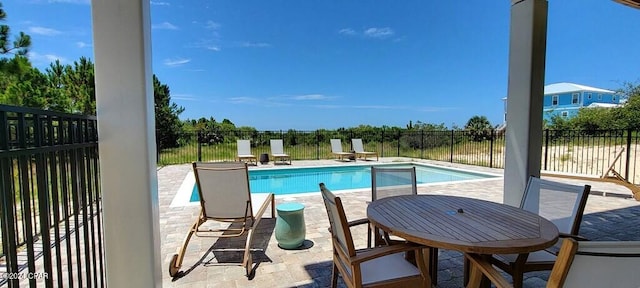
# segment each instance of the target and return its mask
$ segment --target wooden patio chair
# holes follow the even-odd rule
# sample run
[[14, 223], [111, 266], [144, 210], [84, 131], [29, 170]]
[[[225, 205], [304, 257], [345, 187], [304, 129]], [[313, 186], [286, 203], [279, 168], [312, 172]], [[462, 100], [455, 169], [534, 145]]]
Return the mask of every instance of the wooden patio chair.
[[347, 152], [343, 152], [342, 147], [341, 140], [339, 139], [330, 139], [332, 154], [336, 156], [341, 160], [344, 160], [344, 157], [355, 157], [356, 155], [355, 153]]
[[[225, 251], [244, 251], [242, 264], [245, 268], [248, 277], [253, 268], [251, 249], [256, 228], [268, 206], [271, 205], [271, 218], [275, 217], [275, 202], [273, 193], [250, 193], [247, 163], [240, 162], [212, 162], [208, 163], [194, 162], [193, 167], [199, 194], [201, 211], [199, 216], [190, 229], [178, 253], [173, 255], [170, 263], [169, 272], [172, 277], [178, 276], [189, 241], [193, 235], [199, 236], [198, 233], [204, 233], [203, 236], [223, 238], [230, 237], [240, 237], [246, 235], [245, 248], [231, 249], [225, 249]], [[228, 228], [200, 230], [200, 226], [209, 220], [231, 224]], [[233, 224], [241, 226], [237, 228]]]
[[352, 139], [352, 145], [353, 149], [355, 152], [357, 157], [363, 157], [366, 162], [368, 156], [376, 155], [376, 161], [380, 160], [379, 159], [378, 154], [377, 152], [367, 151], [364, 150], [362, 139]]
[[[423, 262], [417, 260], [422, 259], [422, 246], [409, 243], [356, 250], [354, 245], [350, 227], [359, 224], [367, 224], [367, 221], [348, 222], [344, 210], [341, 200], [325, 187], [324, 183], [319, 183], [320, 189], [328, 215], [333, 248], [332, 287], [336, 287], [338, 274], [341, 275], [347, 287], [427, 287], [429, 277]], [[418, 268], [406, 260], [403, 252], [414, 251]]]
[[[562, 240], [562, 245], [546, 285], [547, 288], [573, 288], [596, 287], [612, 287], [637, 288], [640, 282], [640, 274], [637, 270], [640, 265], [640, 241], [576, 241], [570, 238]], [[484, 259], [474, 255], [466, 257], [498, 288], [508, 288], [513, 287], [507, 280]]]
[[602, 174], [598, 176], [594, 176], [577, 174], [570, 174], [554, 172], [544, 172], [540, 175], [546, 176], [562, 178], [593, 181], [613, 183], [623, 186], [629, 189], [632, 193], [633, 199], [640, 201], [640, 186], [634, 184], [630, 182], [615, 169], [615, 167], [619, 160], [622, 159], [622, 155], [625, 151], [625, 147], [621, 147], [616, 156], [610, 164], [607, 170], [604, 170]]
[[[557, 226], [561, 238], [573, 238], [577, 240], [586, 240], [578, 235], [586, 202], [591, 188], [590, 185], [578, 186], [530, 177], [521, 202], [520, 208], [537, 214], [549, 220]], [[551, 270], [556, 260], [557, 251], [552, 248], [527, 254], [516, 254], [494, 255], [491, 260], [492, 264], [512, 275], [514, 287], [522, 287], [524, 273], [532, 271], [538, 271]]]
[[[417, 195], [417, 184], [415, 167], [405, 168], [399, 168], [381, 167], [371, 166], [372, 192], [372, 201], [392, 196], [407, 195]], [[369, 225], [367, 243], [368, 247], [372, 247], [372, 237], [373, 235], [373, 246], [392, 245], [408, 242], [406, 240], [392, 236], [385, 232]], [[433, 286], [437, 284], [438, 249], [429, 247], [428, 257], [430, 275]], [[410, 261], [414, 256], [410, 253], [407, 256]]]
[[250, 140], [237, 140], [237, 159], [238, 161], [242, 161], [246, 160], [249, 164], [252, 164], [257, 165], [257, 160], [256, 156], [251, 153], [251, 144]]
[[282, 163], [287, 163], [287, 161], [290, 166], [291, 164], [291, 159], [289, 155], [285, 153], [284, 154], [283, 141], [282, 139], [271, 139], [270, 142], [271, 154], [276, 164], [279, 159]]

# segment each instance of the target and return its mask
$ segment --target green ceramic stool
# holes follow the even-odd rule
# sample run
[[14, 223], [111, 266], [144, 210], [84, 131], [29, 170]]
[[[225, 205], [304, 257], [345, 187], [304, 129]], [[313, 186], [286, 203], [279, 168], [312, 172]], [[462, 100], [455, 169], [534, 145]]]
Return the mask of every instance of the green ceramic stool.
[[304, 217], [304, 205], [299, 203], [285, 203], [277, 205], [277, 216], [275, 230], [275, 236], [279, 246], [284, 249], [294, 249], [299, 247], [304, 243], [306, 231]]

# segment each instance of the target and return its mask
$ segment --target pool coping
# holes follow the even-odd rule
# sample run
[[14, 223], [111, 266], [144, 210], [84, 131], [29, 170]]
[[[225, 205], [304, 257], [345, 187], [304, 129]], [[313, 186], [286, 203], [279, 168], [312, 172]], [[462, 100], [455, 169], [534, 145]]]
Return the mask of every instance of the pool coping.
[[[446, 185], [454, 183], [460, 183], [477, 182], [493, 180], [503, 176], [502, 174], [480, 171], [476, 171], [460, 168], [413, 161], [403, 161], [401, 162], [391, 162], [372, 164], [374, 163], [355, 163], [348, 166], [389, 166], [406, 164], [423, 166], [456, 171], [467, 173], [491, 176], [490, 178], [451, 181], [417, 184], [418, 188], [441, 185]], [[193, 171], [189, 171], [183, 180], [169, 207], [173, 208], [175, 207], [196, 206], [200, 205], [199, 201], [191, 202], [191, 196], [195, 182], [195, 177]], [[249, 170], [268, 170], [272, 169], [281, 170], [286, 170], [318, 168], [343, 167], [345, 165], [315, 165], [313, 166], [277, 167], [249, 167]], [[321, 192], [316, 192], [292, 193], [291, 194], [275, 195], [275, 199], [285, 199], [291, 197], [318, 196]], [[331, 190], [336, 194], [343, 193], [357, 192], [361, 191], [370, 190], [370, 188], [358, 188], [354, 189]]]

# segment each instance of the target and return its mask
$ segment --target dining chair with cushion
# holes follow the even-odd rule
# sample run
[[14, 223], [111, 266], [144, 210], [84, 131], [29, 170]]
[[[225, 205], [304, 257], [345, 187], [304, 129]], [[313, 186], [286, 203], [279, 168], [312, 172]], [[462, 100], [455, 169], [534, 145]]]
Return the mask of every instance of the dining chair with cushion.
[[[404, 195], [417, 195], [417, 188], [416, 171], [415, 167], [403, 168], [381, 167], [372, 166], [371, 170], [372, 188], [372, 201], [388, 197]], [[369, 225], [368, 238], [368, 244], [370, 248], [373, 236], [373, 246], [392, 245], [406, 242], [406, 240], [392, 236], [385, 232]], [[438, 252], [438, 248], [428, 248], [429, 252], [428, 257], [431, 279], [434, 286], [437, 282]], [[410, 252], [409, 254], [409, 259], [413, 258]]]
[[[640, 282], [640, 273], [636, 272], [640, 264], [640, 241], [577, 241], [571, 238], [562, 239], [562, 244], [547, 282], [546, 288], [571, 288], [594, 287], [619, 287], [636, 288]], [[484, 275], [498, 288], [509, 288], [514, 286], [504, 279], [501, 274], [482, 258], [477, 255], [467, 255], [468, 258], [478, 269]]]
[[[369, 223], [361, 220], [348, 223], [341, 200], [325, 187], [324, 183], [319, 183], [320, 188], [328, 216], [333, 247], [332, 287], [337, 287], [338, 274], [340, 274], [347, 287], [427, 287], [429, 282], [426, 267], [422, 261], [417, 261], [422, 258], [422, 246], [410, 243], [406, 243], [389, 246], [381, 246], [356, 250], [354, 244], [350, 228], [355, 225]], [[405, 259], [404, 252], [414, 251], [416, 259], [417, 267]]]
[[[572, 238], [576, 240], [587, 240], [579, 235], [579, 231], [586, 202], [591, 189], [591, 185], [578, 186], [530, 177], [521, 202], [520, 208], [537, 214], [549, 220], [557, 226], [561, 238]], [[552, 270], [557, 257], [558, 245], [548, 249], [520, 255], [514, 254], [494, 255], [491, 260], [493, 264], [511, 275], [513, 279], [514, 287], [522, 287], [524, 272]]]

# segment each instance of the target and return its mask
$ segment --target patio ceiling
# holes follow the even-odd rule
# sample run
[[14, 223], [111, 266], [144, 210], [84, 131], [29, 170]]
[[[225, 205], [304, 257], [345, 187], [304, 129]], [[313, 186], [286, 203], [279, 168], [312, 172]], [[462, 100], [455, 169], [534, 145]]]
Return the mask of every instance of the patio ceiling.
[[614, 0], [614, 1], [634, 8], [640, 9], [640, 0]]

